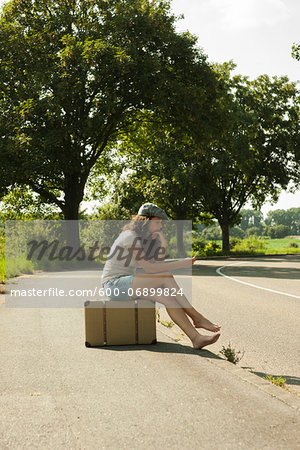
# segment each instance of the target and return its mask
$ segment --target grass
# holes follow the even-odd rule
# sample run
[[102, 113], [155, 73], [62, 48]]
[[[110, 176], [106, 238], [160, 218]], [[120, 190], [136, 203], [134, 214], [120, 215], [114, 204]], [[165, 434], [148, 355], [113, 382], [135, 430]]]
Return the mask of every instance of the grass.
[[[255, 237], [251, 237], [240, 240], [230, 252], [231, 255], [244, 255], [259, 254], [263, 255], [274, 254], [300, 254], [300, 239], [287, 238], [279, 239], [263, 239]], [[222, 244], [222, 241], [215, 241], [221, 248]], [[218, 250], [217, 254], [221, 255], [223, 253]]]
[[4, 283], [5, 279], [5, 262], [3, 257], [0, 257], [0, 283]]
[[21, 257], [11, 261], [7, 264], [6, 271], [5, 270], [5, 260], [3, 256], [0, 260], [0, 283], [5, 283], [5, 279], [11, 278], [16, 276], [22, 273], [25, 274], [30, 274], [34, 272], [34, 267], [31, 261], [28, 261], [25, 257], [23, 258]]
[[281, 387], [285, 389], [286, 387], [285, 382], [286, 384], [286, 380], [285, 378], [277, 377], [271, 375], [267, 375], [266, 373], [265, 379], [275, 385]]
[[168, 328], [172, 328], [174, 326], [174, 322], [170, 321], [160, 321], [161, 324]]
[[[83, 263], [79, 261], [71, 261], [67, 262], [61, 261], [51, 261], [46, 258], [40, 261], [35, 261], [29, 260], [23, 255], [15, 258], [7, 259], [5, 264], [5, 249], [4, 236], [0, 232], [0, 283], [5, 283], [5, 279], [17, 276], [21, 274], [32, 274], [36, 270], [53, 271], [80, 267], [82, 269]], [[95, 263], [91, 262], [90, 261], [89, 265], [94, 267]]]
[[244, 352], [238, 351], [237, 351], [232, 347], [231, 346], [230, 342], [227, 347], [222, 346], [220, 353], [221, 354], [230, 362], [234, 364], [236, 364], [241, 360], [244, 355]]
[[[20, 257], [15, 259], [7, 261], [5, 273], [5, 278], [9, 278], [14, 277], [22, 273], [25, 274], [32, 274], [34, 271], [34, 266], [33, 262], [28, 260], [24, 257]], [[1, 269], [1, 264], [0, 266], [0, 271]]]
[[[272, 251], [282, 251], [282, 250], [290, 252], [300, 253], [300, 239], [294, 239], [290, 238], [292, 239], [270, 239], [266, 241], [267, 243], [267, 248]], [[294, 248], [289, 246], [292, 244], [297, 244], [299, 248]]]

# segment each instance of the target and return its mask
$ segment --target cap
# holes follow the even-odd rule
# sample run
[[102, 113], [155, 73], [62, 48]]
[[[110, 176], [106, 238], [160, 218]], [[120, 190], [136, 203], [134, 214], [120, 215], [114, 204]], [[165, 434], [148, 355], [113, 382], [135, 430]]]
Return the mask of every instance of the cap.
[[161, 218], [164, 220], [168, 220], [168, 217], [164, 210], [163, 210], [159, 207], [156, 205], [152, 203], [145, 203], [139, 208], [138, 215], [149, 217], [153, 217], [156, 216]]

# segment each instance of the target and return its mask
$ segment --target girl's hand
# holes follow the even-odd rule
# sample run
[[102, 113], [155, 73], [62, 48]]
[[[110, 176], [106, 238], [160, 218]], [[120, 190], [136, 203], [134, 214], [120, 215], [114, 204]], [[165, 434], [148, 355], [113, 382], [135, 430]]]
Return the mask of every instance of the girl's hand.
[[194, 257], [192, 258], [184, 258], [182, 261], [181, 259], [182, 265], [183, 268], [187, 268], [192, 266], [196, 260], [196, 258]]
[[162, 235], [162, 231], [156, 231], [154, 232], [153, 232], [151, 236], [153, 240], [154, 239], [160, 239], [161, 241]]
[[158, 239], [161, 243], [162, 247], [166, 248], [166, 240], [162, 232], [163, 231], [155, 231], [157, 232], [153, 232], [151, 237], [153, 238], [151, 239]]

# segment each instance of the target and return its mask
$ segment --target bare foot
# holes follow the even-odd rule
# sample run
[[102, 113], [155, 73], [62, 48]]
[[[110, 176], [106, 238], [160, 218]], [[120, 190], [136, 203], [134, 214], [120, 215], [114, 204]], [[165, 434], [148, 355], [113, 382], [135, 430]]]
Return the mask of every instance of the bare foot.
[[198, 336], [192, 341], [194, 349], [200, 349], [206, 346], [214, 343], [219, 339], [220, 335], [221, 334], [217, 334], [212, 336], [206, 336], [198, 334]]
[[221, 326], [213, 323], [200, 314], [199, 313], [199, 317], [196, 318], [198, 319], [193, 319], [193, 321], [195, 328], [201, 328], [205, 329], [209, 331], [216, 332], [220, 331]]

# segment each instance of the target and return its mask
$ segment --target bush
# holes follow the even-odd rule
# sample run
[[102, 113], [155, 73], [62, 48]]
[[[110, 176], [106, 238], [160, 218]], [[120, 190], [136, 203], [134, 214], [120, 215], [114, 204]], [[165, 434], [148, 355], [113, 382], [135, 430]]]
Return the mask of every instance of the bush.
[[0, 283], [4, 283], [5, 281], [5, 265], [4, 258], [1, 258], [0, 256]]
[[298, 248], [299, 246], [296, 242], [292, 242], [287, 246], [290, 248]]
[[1, 236], [1, 233], [0, 235], [0, 258], [4, 258], [5, 250], [5, 245], [4, 236]]
[[[170, 258], [177, 258], [180, 256], [178, 252], [177, 243], [177, 237], [171, 235], [172, 237], [168, 239], [169, 236], [166, 233], [165, 236], [167, 240], [167, 253]], [[183, 232], [183, 242], [184, 248], [189, 255], [190, 249], [192, 243], [192, 250], [195, 250], [194, 245], [194, 239], [189, 232], [185, 232], [184, 234]]]
[[235, 238], [243, 238], [245, 237], [245, 233], [242, 228], [238, 226], [234, 226], [234, 227], [230, 229], [230, 236], [234, 237]]
[[229, 242], [230, 250], [231, 250], [238, 244], [242, 241], [241, 239], [234, 237], [230, 237]]
[[234, 246], [233, 250], [236, 251], [249, 251], [266, 250], [267, 246], [264, 240], [253, 237], [252, 238], [248, 238], [241, 241]]
[[272, 239], [280, 239], [290, 234], [290, 227], [285, 225], [278, 225], [274, 226], [266, 226], [264, 232], [264, 234], [268, 236]]
[[[34, 272], [34, 266], [33, 262], [28, 260], [24, 257], [20, 257], [18, 258], [14, 258], [16, 259], [6, 261], [5, 274], [5, 279], [9, 278], [14, 277], [20, 274], [20, 273], [31, 274]], [[2, 267], [3, 271], [4, 267]]]
[[213, 227], [208, 227], [202, 231], [201, 236], [202, 239], [210, 241], [218, 240], [222, 239], [222, 231], [220, 227], [218, 226], [211, 226]]
[[192, 246], [193, 252], [201, 252], [202, 249], [203, 251], [206, 245], [206, 243], [205, 241], [199, 234], [193, 233]]
[[215, 242], [211, 242], [205, 246], [204, 250], [204, 254], [207, 256], [213, 256], [219, 253], [222, 253], [222, 250], [220, 246]]
[[245, 235], [246, 237], [255, 236], [259, 236], [261, 232], [259, 227], [257, 227], [253, 226], [255, 227], [251, 227], [247, 229], [246, 228]]

